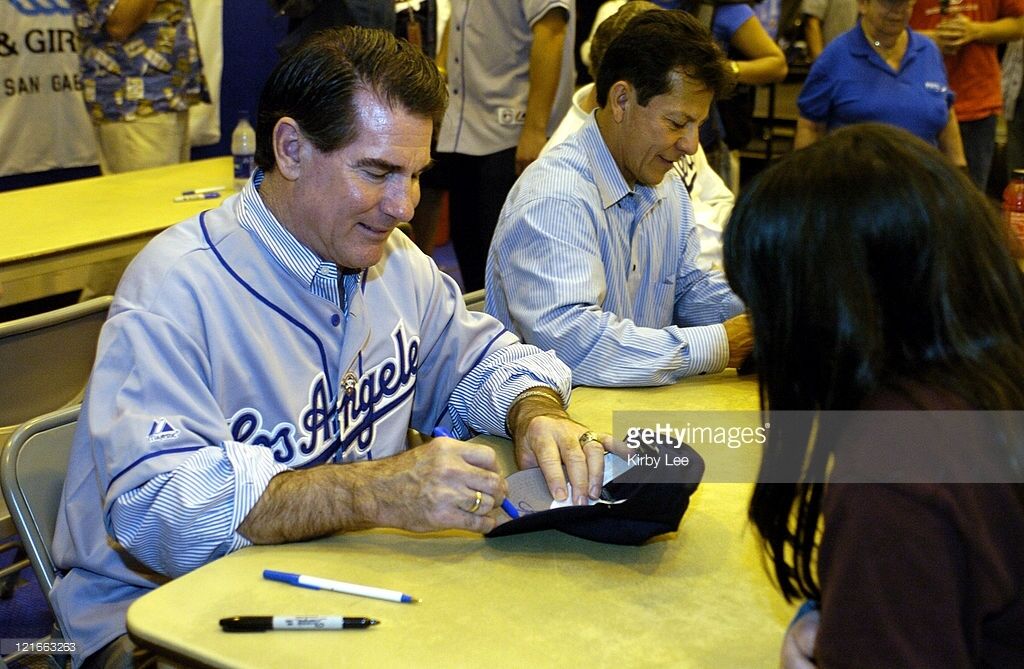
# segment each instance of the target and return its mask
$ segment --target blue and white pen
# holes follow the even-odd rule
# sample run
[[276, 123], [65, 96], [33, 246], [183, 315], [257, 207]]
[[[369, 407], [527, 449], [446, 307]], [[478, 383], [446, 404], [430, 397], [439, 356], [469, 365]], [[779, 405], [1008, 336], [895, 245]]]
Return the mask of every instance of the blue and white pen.
[[221, 192], [207, 192], [205, 193], [197, 193], [180, 195], [175, 197], [173, 201], [177, 203], [203, 200], [210, 199], [215, 199], [221, 197]]
[[218, 193], [225, 190], [227, 186], [219, 185], [217, 186], [212, 186], [182, 191], [181, 195], [185, 196], [189, 195], [202, 194], [217, 192]]
[[337, 581], [329, 579], [265, 569], [263, 573], [264, 579], [276, 581], [296, 586], [320, 590], [325, 590], [401, 603], [412, 603], [420, 601], [407, 594], [398, 591]]
[[[520, 513], [518, 511], [509, 499], [505, 498], [501, 503], [501, 507], [508, 516], [513, 519], [516, 519], [520, 517]], [[432, 437], [438, 437], [455, 438], [453, 434], [446, 428], [439, 426], [432, 431]]]

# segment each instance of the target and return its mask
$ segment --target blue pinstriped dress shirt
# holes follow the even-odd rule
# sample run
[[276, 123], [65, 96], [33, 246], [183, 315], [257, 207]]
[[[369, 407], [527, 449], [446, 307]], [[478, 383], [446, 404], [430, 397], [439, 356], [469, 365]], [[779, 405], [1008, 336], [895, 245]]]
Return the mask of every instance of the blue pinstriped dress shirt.
[[527, 342], [553, 351], [572, 368], [574, 385], [633, 386], [669, 384], [685, 376], [722, 371], [728, 360], [728, 344], [722, 321], [743, 311], [743, 304], [730, 290], [722, 272], [700, 270], [696, 263], [699, 245], [687, 189], [673, 169], [659, 185], [628, 187], [591, 116], [580, 130], [532, 164], [520, 178], [506, 200], [489, 252], [486, 277], [487, 310]]

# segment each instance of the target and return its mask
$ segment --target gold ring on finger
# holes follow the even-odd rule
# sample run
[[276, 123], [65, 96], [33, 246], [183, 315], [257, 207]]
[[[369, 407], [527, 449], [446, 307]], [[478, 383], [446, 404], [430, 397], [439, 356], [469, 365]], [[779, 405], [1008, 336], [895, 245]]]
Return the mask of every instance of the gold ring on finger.
[[474, 501], [470, 509], [467, 511], [472, 514], [476, 512], [480, 507], [482, 502], [483, 496], [482, 492], [478, 490], [474, 492], [476, 492]]

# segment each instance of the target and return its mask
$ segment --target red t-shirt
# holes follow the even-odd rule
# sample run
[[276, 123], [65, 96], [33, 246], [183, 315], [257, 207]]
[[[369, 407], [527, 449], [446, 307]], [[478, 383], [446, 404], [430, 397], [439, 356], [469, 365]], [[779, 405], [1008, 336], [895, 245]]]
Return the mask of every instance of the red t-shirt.
[[[959, 121], [979, 120], [1000, 113], [1002, 108], [1001, 77], [996, 45], [973, 42], [961, 48], [957, 53], [944, 57], [950, 88], [957, 94], [954, 106]], [[1024, 0], [950, 0], [946, 16], [950, 17], [960, 14], [971, 20], [979, 22], [991, 22], [1002, 18], [1024, 16]], [[908, 25], [915, 30], [934, 30], [943, 18], [938, 0], [917, 0]]]

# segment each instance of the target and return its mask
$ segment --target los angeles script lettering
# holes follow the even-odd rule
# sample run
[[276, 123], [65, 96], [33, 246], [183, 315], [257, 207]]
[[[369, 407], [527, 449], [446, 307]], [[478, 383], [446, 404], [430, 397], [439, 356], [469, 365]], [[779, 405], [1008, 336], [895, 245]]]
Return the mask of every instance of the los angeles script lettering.
[[281, 423], [269, 429], [264, 429], [262, 413], [251, 408], [241, 410], [229, 419], [233, 440], [271, 448], [276, 461], [296, 465], [309, 461], [327, 449], [340, 451], [344, 457], [354, 447], [356, 456], [362, 456], [372, 446], [376, 424], [408, 399], [415, 387], [418, 365], [419, 337], [408, 337], [401, 322], [392, 333], [394, 356], [387, 358], [373, 368], [362, 373], [352, 393], [339, 392], [332, 404], [323, 373], [318, 374], [310, 385], [307, 405], [300, 414], [298, 424]]

